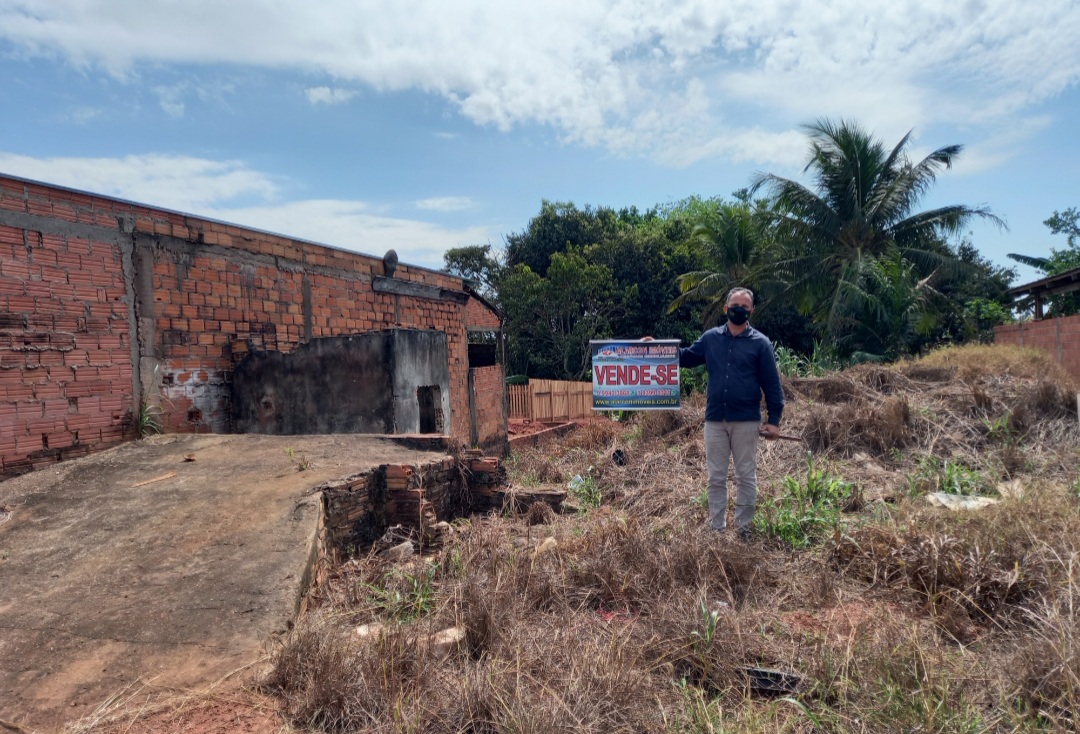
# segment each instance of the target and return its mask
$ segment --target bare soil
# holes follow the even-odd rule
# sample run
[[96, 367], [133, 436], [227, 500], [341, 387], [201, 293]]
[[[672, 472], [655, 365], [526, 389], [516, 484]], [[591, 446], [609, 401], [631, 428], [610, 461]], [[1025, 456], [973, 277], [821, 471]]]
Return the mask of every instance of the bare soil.
[[391, 462], [417, 463], [442, 455], [407, 450], [393, 442], [365, 436], [272, 437], [268, 436], [158, 436], [0, 483], [0, 502], [8, 518], [0, 527], [0, 720], [45, 731], [93, 712], [108, 697], [140, 682], [171, 688], [195, 688], [259, 660], [267, 642], [289, 631], [306, 584], [318, 522], [319, 500], [311, 491], [317, 484]]

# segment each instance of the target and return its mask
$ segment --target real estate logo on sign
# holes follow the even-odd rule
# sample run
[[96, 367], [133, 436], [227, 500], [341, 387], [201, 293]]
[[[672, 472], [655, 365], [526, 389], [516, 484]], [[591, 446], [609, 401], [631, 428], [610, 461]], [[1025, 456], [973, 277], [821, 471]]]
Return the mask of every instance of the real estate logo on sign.
[[591, 342], [593, 393], [593, 409], [598, 411], [617, 410], [678, 410], [680, 405], [679, 368], [679, 340], [606, 340]]

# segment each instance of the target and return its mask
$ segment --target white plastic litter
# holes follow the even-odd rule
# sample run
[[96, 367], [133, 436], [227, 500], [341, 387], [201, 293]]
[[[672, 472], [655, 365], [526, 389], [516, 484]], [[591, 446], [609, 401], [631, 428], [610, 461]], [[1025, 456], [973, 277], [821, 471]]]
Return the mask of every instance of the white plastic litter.
[[1001, 499], [981, 496], [964, 496], [941, 492], [935, 492], [927, 495], [927, 500], [930, 504], [956, 511], [965, 510], [980, 509], [998, 503]]

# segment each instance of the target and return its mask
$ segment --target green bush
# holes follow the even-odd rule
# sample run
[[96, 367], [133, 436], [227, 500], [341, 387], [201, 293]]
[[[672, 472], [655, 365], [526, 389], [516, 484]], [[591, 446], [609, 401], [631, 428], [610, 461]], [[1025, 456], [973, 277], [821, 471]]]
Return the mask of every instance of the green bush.
[[814, 467], [812, 453], [807, 453], [807, 472], [804, 480], [789, 475], [784, 478], [782, 485], [783, 492], [770, 502], [761, 505], [754, 519], [754, 529], [765, 536], [779, 539], [794, 548], [805, 548], [820, 542], [838, 526], [841, 512], [852, 496], [854, 488], [852, 484]]

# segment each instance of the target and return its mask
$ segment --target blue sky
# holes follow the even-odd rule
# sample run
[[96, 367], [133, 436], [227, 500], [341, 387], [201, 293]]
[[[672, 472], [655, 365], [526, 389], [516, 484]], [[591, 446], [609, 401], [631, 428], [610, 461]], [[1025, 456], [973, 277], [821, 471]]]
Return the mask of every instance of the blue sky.
[[[923, 205], [986, 204], [1009, 222], [1008, 233], [977, 224], [972, 239], [987, 256], [1006, 265], [1005, 253], [1043, 254], [1064, 244], [1040, 223], [1054, 211], [1080, 205], [1080, 4], [1074, 0], [933, 2], [858, 0], [546, 0], [540, 4], [468, 0], [276, 0], [0, 0], [0, 171], [230, 221], [378, 255], [394, 246], [404, 261], [439, 268], [446, 247], [483, 243], [500, 246], [506, 234], [523, 229], [545, 199], [643, 208], [691, 196], [729, 195], [762, 170], [798, 178], [807, 149], [798, 125], [818, 117], [855, 118], [891, 144], [914, 127], [916, 154], [955, 142], [967, 147], [956, 168], [943, 176]], [[1020, 281], [1036, 276], [1020, 267]]]

